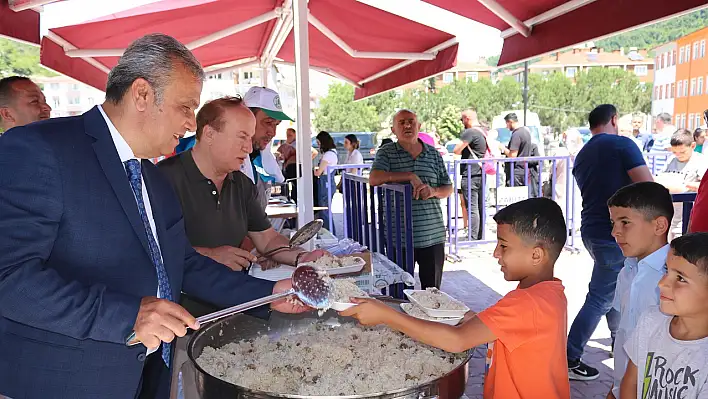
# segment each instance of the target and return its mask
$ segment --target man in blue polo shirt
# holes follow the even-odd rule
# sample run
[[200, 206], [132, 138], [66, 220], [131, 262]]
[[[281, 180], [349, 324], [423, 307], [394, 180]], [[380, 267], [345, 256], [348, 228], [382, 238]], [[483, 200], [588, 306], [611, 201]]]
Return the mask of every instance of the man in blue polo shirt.
[[446, 230], [439, 199], [450, 197], [453, 190], [446, 166], [439, 152], [433, 147], [420, 140], [418, 136], [420, 127], [416, 114], [408, 110], [401, 110], [394, 115], [392, 130], [398, 140], [380, 147], [376, 154], [369, 180], [372, 187], [389, 183], [410, 183], [413, 187], [412, 214], [414, 254], [414, 260], [419, 266], [419, 276], [422, 288], [433, 287], [440, 288], [445, 258], [445, 248]]
[[576, 157], [573, 172], [582, 195], [582, 213], [581, 232], [584, 245], [595, 262], [589, 286], [589, 291], [582, 307], [571, 326], [568, 338], [567, 351], [570, 380], [593, 380], [599, 377], [599, 371], [581, 361], [583, 350], [602, 317], [606, 314], [613, 339], [619, 324], [619, 312], [612, 310], [612, 306], [618, 274], [624, 263], [624, 255], [611, 234], [612, 228], [607, 201], [617, 190], [634, 182], [653, 180], [650, 172], [646, 165], [639, 148], [630, 138], [618, 135], [618, 110], [611, 104], [604, 104], [595, 108], [589, 115], [589, 121], [592, 138], [585, 144]]

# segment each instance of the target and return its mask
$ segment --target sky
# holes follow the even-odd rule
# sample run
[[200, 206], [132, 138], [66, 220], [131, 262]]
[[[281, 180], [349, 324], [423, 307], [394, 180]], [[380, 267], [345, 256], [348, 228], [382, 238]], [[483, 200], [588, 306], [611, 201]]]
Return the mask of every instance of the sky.
[[[474, 61], [480, 56], [490, 56], [500, 54], [502, 42], [499, 31], [484, 25], [431, 5], [420, 0], [357, 0], [363, 3], [407, 18], [457, 36], [460, 41], [459, 59], [463, 61]], [[81, 0], [71, 0], [45, 5], [41, 20], [41, 30], [43, 35], [50, 28], [77, 24], [82, 22], [150, 3], [159, 0], [133, 0], [111, 1]]]

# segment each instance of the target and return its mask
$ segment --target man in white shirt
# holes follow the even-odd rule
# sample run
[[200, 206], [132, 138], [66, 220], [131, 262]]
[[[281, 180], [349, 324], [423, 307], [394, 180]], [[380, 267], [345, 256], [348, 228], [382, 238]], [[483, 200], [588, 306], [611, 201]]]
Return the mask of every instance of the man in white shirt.
[[284, 120], [294, 121], [283, 112], [279, 95], [274, 90], [263, 87], [253, 87], [244, 95], [244, 103], [252, 111], [256, 118], [256, 130], [252, 140], [253, 150], [249, 158], [247, 158], [242, 166], [241, 171], [249, 177], [257, 186], [258, 200], [264, 210], [268, 205], [272, 183], [282, 183], [285, 179], [271, 148], [272, 141], [275, 136], [277, 126]]

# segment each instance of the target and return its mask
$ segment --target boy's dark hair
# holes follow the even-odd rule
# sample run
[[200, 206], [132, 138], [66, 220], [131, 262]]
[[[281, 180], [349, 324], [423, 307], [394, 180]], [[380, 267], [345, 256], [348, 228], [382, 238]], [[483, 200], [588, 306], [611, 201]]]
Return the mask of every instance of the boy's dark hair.
[[698, 127], [699, 128], [696, 128], [693, 134], [694, 141], [695, 140], [702, 134], [704, 130], [702, 128]]
[[694, 141], [694, 136], [689, 130], [683, 129], [678, 129], [672, 136], [670, 142], [670, 146], [690, 146]]
[[617, 109], [614, 105], [610, 104], [603, 104], [598, 106], [590, 112], [588, 120], [589, 122], [589, 126], [591, 130], [606, 125], [618, 114]]
[[673, 202], [671, 195], [668, 190], [661, 184], [654, 182], [637, 182], [621, 188], [616, 193], [611, 196], [607, 202], [608, 207], [613, 207], [630, 208], [642, 214], [646, 220], [653, 220], [659, 217], [664, 217], [671, 221], [674, 213]]
[[553, 262], [558, 258], [565, 244], [567, 236], [567, 230], [562, 210], [555, 201], [545, 198], [533, 198], [514, 203], [504, 208], [495, 215], [494, 219], [497, 223], [510, 225], [514, 233], [526, 241], [532, 242], [536, 245], [541, 246], [549, 252]]
[[679, 256], [687, 260], [688, 262], [697, 266], [702, 274], [708, 274], [708, 233], [701, 232], [699, 233], [690, 233], [677, 238], [671, 241], [670, 245], [675, 255]]

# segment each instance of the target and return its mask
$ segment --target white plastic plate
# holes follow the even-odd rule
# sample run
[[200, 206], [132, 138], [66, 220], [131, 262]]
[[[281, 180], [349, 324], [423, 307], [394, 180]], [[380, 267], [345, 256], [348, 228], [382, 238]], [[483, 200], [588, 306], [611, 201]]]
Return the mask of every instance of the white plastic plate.
[[356, 306], [357, 305], [353, 303], [337, 302], [332, 302], [331, 306], [330, 308], [336, 311], [340, 312], [348, 309], [354, 306]]
[[454, 326], [458, 324], [464, 317], [444, 318], [436, 318], [432, 317], [428, 318], [424, 318], [411, 314], [411, 309], [416, 305], [409, 303], [401, 303], [400, 306], [404, 312], [411, 316], [424, 320], [432, 321]]
[[[413, 294], [417, 292], [425, 292], [425, 290], [421, 290], [405, 289], [404, 293], [411, 302], [419, 306], [428, 316], [442, 318], [446, 318], [463, 317], [470, 309], [465, 305], [463, 310], [451, 310], [435, 309], [427, 308], [423, 306], [418, 302]], [[451, 299], [460, 302], [447, 294], [441, 291], [443, 295], [447, 296]]]
[[[343, 267], [331, 268], [326, 270], [329, 276], [334, 276], [344, 274], [355, 273], [361, 271], [366, 264], [365, 260], [359, 257], [353, 257], [356, 262], [354, 265]], [[307, 265], [315, 267], [314, 262], [305, 262], [300, 265]]]

